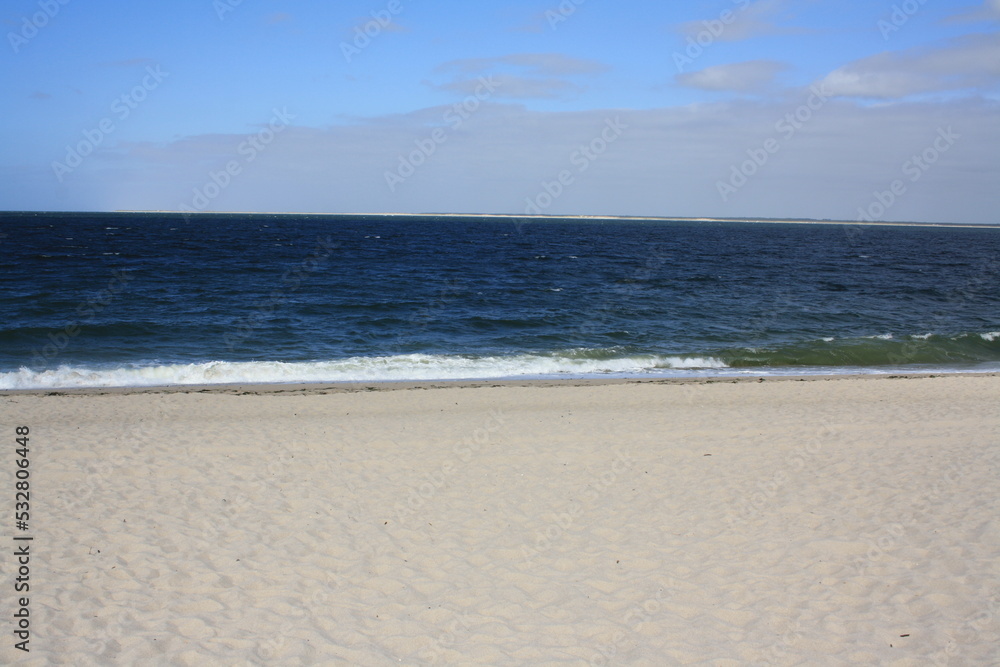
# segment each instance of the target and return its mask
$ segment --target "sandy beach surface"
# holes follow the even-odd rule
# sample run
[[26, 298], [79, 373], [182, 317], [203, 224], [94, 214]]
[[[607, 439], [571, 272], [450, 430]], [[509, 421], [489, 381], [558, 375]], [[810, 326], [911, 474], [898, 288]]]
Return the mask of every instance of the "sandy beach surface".
[[[761, 381], [493, 383], [349, 387], [241, 387], [160, 391], [10, 392], [0, 395], [0, 434], [6, 440], [2, 569], [3, 664], [128, 665], [397, 665], [998, 665], [1000, 654], [1000, 376], [964, 376]], [[28, 531], [14, 529], [17, 426], [30, 428], [30, 518]], [[13, 592], [20, 566], [14, 551], [30, 543], [30, 592]], [[30, 654], [16, 649], [20, 595], [28, 598]]]

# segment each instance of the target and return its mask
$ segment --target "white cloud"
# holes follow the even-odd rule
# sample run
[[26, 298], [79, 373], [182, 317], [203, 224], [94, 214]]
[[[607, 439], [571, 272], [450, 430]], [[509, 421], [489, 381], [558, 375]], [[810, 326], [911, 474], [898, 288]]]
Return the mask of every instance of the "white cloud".
[[[388, 20], [378, 18], [371, 15], [367, 16], [360, 16], [355, 19], [351, 27], [345, 29], [344, 35], [349, 36], [352, 41], [357, 35], [358, 30], [365, 32], [366, 29], [374, 31], [377, 27], [379, 35], [384, 32], [391, 33], [407, 33], [411, 32], [410, 28], [398, 22], [399, 17], [390, 14]], [[273, 16], [292, 18], [287, 14], [277, 14]], [[281, 19], [278, 21], [268, 21], [271, 23], [277, 23], [287, 19]]]
[[486, 89], [480, 78], [472, 79], [460, 79], [440, 85], [430, 84], [436, 89], [458, 93], [463, 96], [475, 94], [479, 91], [487, 90], [491, 97], [509, 99], [556, 99], [583, 91], [581, 87], [569, 81], [552, 77], [540, 78], [532, 78], [501, 74], [495, 74], [485, 79], [491, 85]]
[[[211, 203], [212, 210], [368, 212], [463, 212], [524, 213], [526, 198], [535, 196], [564, 169], [574, 179], [546, 212], [556, 214], [805, 217], [854, 220], [857, 210], [896, 179], [907, 179], [900, 165], [933, 144], [940, 128], [950, 128], [961, 138], [916, 182], [906, 181], [907, 192], [892, 209], [891, 219], [923, 221], [998, 222], [1000, 169], [994, 151], [1000, 143], [1000, 128], [991, 103], [969, 99], [937, 104], [898, 104], [867, 108], [845, 101], [829, 100], [790, 138], [775, 126], [807, 101], [806, 90], [796, 96], [779, 102], [742, 101], [638, 111], [602, 110], [553, 113], [534, 112], [519, 105], [485, 103], [458, 128], [447, 130], [447, 139], [393, 192], [387, 187], [385, 174], [430, 137], [448, 106], [324, 129], [289, 126], [250, 163], [244, 163], [236, 148], [245, 137], [237, 135], [199, 136], [165, 145], [147, 144], [105, 146], [66, 180], [66, 201], [101, 198], [103, 207], [125, 209], [177, 209], [230, 160], [238, 160], [243, 170]], [[742, 164], [771, 137], [779, 147], [736, 194], [723, 203], [716, 184], [730, 177], [732, 166]], [[617, 118], [627, 127], [619, 138], [581, 173], [571, 155], [600, 136], [608, 120]], [[3, 190], [38, 190], [25, 179], [53, 182], [51, 171], [34, 174], [11, 171], [3, 176]]]
[[[712, 18], [680, 24], [680, 33], [686, 38], [696, 38], [701, 33], [709, 29], [714, 41], [727, 42], [737, 42], [756, 37], [780, 34], [790, 34], [801, 33], [804, 29], [778, 24], [787, 15], [786, 8], [789, 0], [742, 0], [724, 9], [731, 18], [727, 20], [722, 13]], [[714, 31], [706, 22], [714, 25]]]
[[774, 77], [778, 72], [787, 69], [787, 65], [776, 61], [757, 60], [709, 67], [699, 71], [677, 75], [676, 79], [681, 85], [710, 91], [757, 92], [767, 89], [774, 81]]
[[571, 79], [584, 75], [594, 75], [608, 70], [607, 66], [595, 61], [575, 58], [555, 53], [513, 54], [498, 57], [461, 59], [447, 62], [436, 68], [436, 72], [453, 73], [452, 81], [441, 84], [428, 84], [437, 89], [467, 95], [481, 88], [481, 77], [487, 76], [489, 80], [497, 83], [495, 97], [510, 99], [555, 99], [578, 93], [584, 89], [582, 85]]
[[536, 33], [542, 33], [548, 30], [553, 30], [552, 18], [545, 12], [536, 12], [519, 25], [510, 29], [515, 32]]
[[984, 0], [982, 6], [971, 10], [967, 10], [956, 14], [949, 18], [946, 22], [953, 23], [982, 22], [989, 21], [1000, 21], [1000, 0]]
[[899, 52], [887, 52], [859, 60], [839, 68], [827, 75], [822, 83], [837, 96], [895, 99], [926, 93], [963, 90], [983, 92], [995, 90], [1000, 83], [1000, 33], [968, 35], [948, 42], [942, 46], [915, 49]]
[[599, 73], [608, 70], [607, 66], [596, 61], [571, 57], [556, 53], [524, 53], [488, 58], [472, 58], [449, 61], [439, 66], [437, 71], [456, 71], [467, 74], [478, 74], [494, 71], [504, 66], [510, 66], [526, 69], [528, 75], [539, 76], [561, 76]]

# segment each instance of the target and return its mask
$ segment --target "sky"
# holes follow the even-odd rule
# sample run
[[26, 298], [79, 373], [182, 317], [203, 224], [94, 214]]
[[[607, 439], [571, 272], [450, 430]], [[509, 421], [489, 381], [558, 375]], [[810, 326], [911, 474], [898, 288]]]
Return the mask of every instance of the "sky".
[[150, 210], [367, 213], [471, 213], [874, 220], [1000, 224], [1000, 0], [707, 0], [703, 1], [511, 0], [500, 3], [412, 0], [309, 2], [302, 0], [174, 0], [169, 3], [124, 3], [105, 0], [5, 0], [0, 11], [4, 45], [0, 46], [0, 210]]

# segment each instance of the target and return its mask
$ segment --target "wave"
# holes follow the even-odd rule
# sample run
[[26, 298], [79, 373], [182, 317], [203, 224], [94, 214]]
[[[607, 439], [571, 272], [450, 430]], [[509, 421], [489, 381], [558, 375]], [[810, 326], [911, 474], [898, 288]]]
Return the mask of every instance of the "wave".
[[895, 370], [997, 370], [1000, 366], [1000, 331], [952, 336], [933, 334], [901, 336], [880, 335], [846, 339], [826, 338], [771, 347], [741, 347], [680, 354], [644, 353], [633, 348], [574, 348], [554, 352], [501, 355], [452, 355], [410, 354], [387, 356], [362, 356], [322, 361], [209, 361], [196, 363], [105, 365], [64, 365], [54, 369], [36, 370], [23, 367], [16, 371], [0, 372], [0, 389], [49, 389], [62, 388], [283, 383], [354, 382], [615, 376], [619, 377], [733, 375], [867, 373]]
[[726, 367], [721, 361], [709, 358], [644, 355], [610, 358], [589, 358], [585, 355], [527, 355], [474, 357], [466, 356], [410, 354], [384, 357], [355, 357], [339, 360], [304, 362], [261, 361], [245, 362], [214, 361], [202, 363], [157, 365], [104, 368], [79, 366], [61, 366], [57, 369], [38, 371], [23, 368], [14, 372], [0, 373], [0, 389], [25, 389], [261, 383], [368, 382], [377, 381], [489, 379], [523, 377], [582, 376], [612, 374], [630, 375], [654, 372], [658, 369], [709, 369]]

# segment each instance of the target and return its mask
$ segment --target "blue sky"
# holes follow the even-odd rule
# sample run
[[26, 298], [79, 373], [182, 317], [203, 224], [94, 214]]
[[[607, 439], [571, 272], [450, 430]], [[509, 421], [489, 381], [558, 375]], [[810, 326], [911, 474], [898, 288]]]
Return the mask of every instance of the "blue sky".
[[491, 3], [397, 0], [326, 3], [285, 0], [187, 0], [149, 4], [72, 0], [7, 0], [0, 11], [3, 154], [0, 158], [0, 210], [215, 210], [325, 212], [446, 212], [829, 218], [1000, 223], [1000, 0], [943, 1], [719, 0], [681, 3], [566, 0]]

